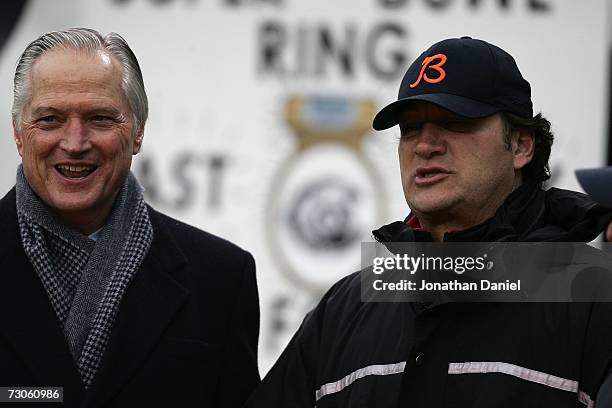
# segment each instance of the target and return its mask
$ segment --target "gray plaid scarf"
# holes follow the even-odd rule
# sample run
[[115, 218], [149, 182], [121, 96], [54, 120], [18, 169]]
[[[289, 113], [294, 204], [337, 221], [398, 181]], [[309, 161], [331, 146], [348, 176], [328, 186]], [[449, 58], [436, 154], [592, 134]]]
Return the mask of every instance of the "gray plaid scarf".
[[139, 268], [152, 242], [153, 232], [140, 186], [131, 172], [118, 193], [112, 210], [96, 241], [58, 222], [31, 189], [20, 165], [17, 172], [16, 190], [19, 228], [24, 250], [43, 284], [63, 330], [70, 350], [77, 365], [85, 388], [91, 385], [107, 345], [120, 302], [131, 280]]

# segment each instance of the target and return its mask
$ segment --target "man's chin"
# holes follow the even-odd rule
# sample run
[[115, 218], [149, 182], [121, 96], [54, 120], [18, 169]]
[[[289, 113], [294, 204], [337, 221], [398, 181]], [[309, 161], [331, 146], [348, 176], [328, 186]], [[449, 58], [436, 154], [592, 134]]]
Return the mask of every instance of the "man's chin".
[[77, 194], [64, 194], [59, 197], [50, 197], [48, 201], [44, 200], [45, 204], [51, 208], [54, 212], [61, 213], [75, 213], [92, 211], [96, 206], [96, 200], [89, 195]]
[[417, 214], [430, 215], [441, 214], [452, 211], [454, 206], [455, 200], [447, 195], [443, 194], [417, 194], [413, 199], [407, 200], [411, 209]]

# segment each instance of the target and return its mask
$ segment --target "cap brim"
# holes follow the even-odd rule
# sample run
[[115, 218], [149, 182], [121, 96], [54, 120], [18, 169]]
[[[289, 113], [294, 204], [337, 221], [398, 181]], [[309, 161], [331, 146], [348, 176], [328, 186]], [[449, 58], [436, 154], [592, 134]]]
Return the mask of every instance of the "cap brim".
[[594, 200], [607, 207], [612, 208], [612, 166], [607, 167], [592, 169], [580, 169], [575, 171], [576, 176], [582, 187]]
[[463, 97], [450, 94], [437, 93], [435, 94], [426, 94], [418, 95], [398, 100], [388, 105], [378, 112], [373, 121], [373, 128], [376, 130], [385, 130], [398, 124], [400, 111], [409, 104], [416, 101], [423, 101], [432, 103], [457, 114], [461, 116], [472, 118], [479, 118], [491, 115], [499, 111], [499, 108], [491, 105]]

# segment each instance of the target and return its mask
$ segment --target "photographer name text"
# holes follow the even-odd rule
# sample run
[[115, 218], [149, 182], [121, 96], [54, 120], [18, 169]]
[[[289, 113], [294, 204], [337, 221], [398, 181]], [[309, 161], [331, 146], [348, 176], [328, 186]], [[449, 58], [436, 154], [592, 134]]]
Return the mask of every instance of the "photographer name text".
[[521, 279], [515, 281], [507, 280], [503, 282], [491, 281], [486, 279], [482, 279], [478, 282], [463, 282], [456, 280], [441, 282], [429, 282], [424, 280], [417, 282], [404, 279], [397, 282], [388, 282], [378, 279], [373, 282], [373, 289], [377, 291], [411, 291], [415, 292], [446, 291], [521, 291]]

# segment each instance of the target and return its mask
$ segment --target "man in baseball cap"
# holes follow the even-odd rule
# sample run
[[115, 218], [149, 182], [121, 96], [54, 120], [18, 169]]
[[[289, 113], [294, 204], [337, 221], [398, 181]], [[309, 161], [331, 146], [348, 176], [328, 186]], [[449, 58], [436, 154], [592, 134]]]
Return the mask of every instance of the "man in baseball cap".
[[[248, 407], [486, 407], [562, 407], [591, 406], [612, 361], [612, 305], [590, 303], [460, 303], [446, 300], [423, 303], [363, 302], [361, 277], [370, 273], [367, 268], [341, 280], [331, 288], [305, 320], [273, 368], [247, 403]], [[375, 238], [393, 251], [394, 243], [432, 242], [511, 242], [515, 241], [582, 242], [593, 240], [612, 220], [612, 212], [582, 194], [553, 188], [544, 191], [541, 184], [550, 177], [548, 162], [553, 140], [549, 122], [541, 114], [533, 115], [530, 86], [522, 76], [513, 57], [499, 47], [481, 40], [464, 37], [443, 40], [430, 47], [413, 62], [402, 80], [397, 100], [384, 107], [374, 118], [373, 127], [378, 131], [399, 125], [401, 138], [398, 147], [403, 192], [408, 206], [406, 219], [388, 224], [373, 232]]]
[[[608, 167], [591, 169], [580, 169], [575, 171], [577, 177], [582, 187], [594, 200], [607, 207], [612, 208], [612, 166]], [[612, 224], [611, 222], [606, 231], [606, 237], [607, 241], [612, 241]]]

